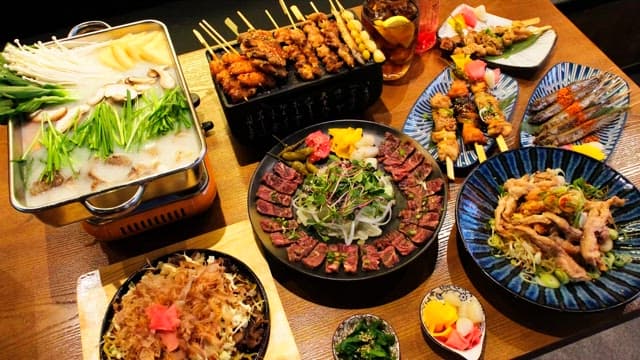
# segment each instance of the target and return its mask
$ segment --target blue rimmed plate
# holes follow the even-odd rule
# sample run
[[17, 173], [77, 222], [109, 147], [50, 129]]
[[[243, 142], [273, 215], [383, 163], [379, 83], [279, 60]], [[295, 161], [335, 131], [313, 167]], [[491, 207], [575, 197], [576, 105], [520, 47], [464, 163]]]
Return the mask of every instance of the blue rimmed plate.
[[[438, 158], [436, 145], [431, 139], [431, 135], [433, 128], [433, 122], [431, 119], [431, 107], [430, 100], [436, 93], [440, 92], [446, 94], [453, 83], [454, 76], [451, 68], [447, 67], [434, 79], [418, 98], [414, 104], [402, 128], [402, 132], [410, 136], [416, 140], [432, 155], [434, 159]], [[496, 87], [490, 91], [499, 101], [503, 112], [507, 120], [510, 121], [516, 104], [519, 92], [519, 88], [516, 80], [506, 74], [502, 73]], [[458, 145], [461, 150], [459, 156], [454, 163], [454, 169], [464, 169], [476, 164], [478, 161], [478, 157], [473, 145], [465, 145], [462, 140], [461, 136], [458, 136]], [[494, 138], [487, 136], [488, 142], [483, 146], [486, 153], [488, 153], [496, 143]]]
[[[522, 121], [520, 131], [520, 147], [527, 147], [534, 146], [535, 134], [537, 127], [529, 123], [532, 113], [530, 109], [534, 101], [545, 96], [555, 92], [573, 82], [589, 78], [600, 73], [599, 69], [579, 64], [568, 62], [562, 62], [553, 66], [538, 83], [526, 107]], [[618, 114], [613, 121], [594, 133], [602, 145], [606, 161], [614, 151], [622, 132], [628, 117], [628, 112], [625, 111]], [[617, 81], [619, 85], [610, 91], [613, 97], [616, 94], [626, 94], [611, 105], [620, 107], [629, 106], [630, 102], [629, 87], [626, 81], [614, 74], [611, 74], [613, 80]], [[584, 142], [580, 140], [571, 144], [580, 144]]]
[[[620, 306], [634, 299], [640, 292], [640, 197], [640, 192], [632, 183], [611, 167], [586, 155], [560, 148], [540, 147], [531, 147], [511, 150], [493, 156], [473, 170], [465, 180], [458, 194], [455, 217], [464, 250], [472, 257], [474, 262], [489, 279], [519, 298], [542, 307], [565, 312], [596, 312]], [[623, 241], [617, 241], [614, 248], [616, 252], [630, 255], [634, 260], [623, 267], [603, 273], [600, 278], [592, 281], [570, 283], [555, 289], [544, 287], [524, 281], [519, 275], [519, 269], [510, 264], [509, 259], [494, 256], [492, 248], [486, 243], [492, 232], [488, 225], [497, 205], [501, 186], [508, 178], [515, 178], [549, 168], [561, 168], [568, 182], [581, 177], [587, 182], [599, 188], [608, 190], [607, 198], [615, 196], [626, 199], [625, 206], [610, 209], [620, 234], [625, 233], [628, 238]]]
[[[557, 40], [557, 35], [553, 28], [545, 31], [534, 41], [528, 46], [520, 50], [507, 55], [497, 56], [488, 56], [482, 57], [486, 62], [494, 66], [506, 69], [523, 70], [530, 70], [535, 69], [542, 65], [550, 54]], [[486, 20], [482, 21], [478, 20], [473, 30], [478, 31], [491, 27], [498, 26], [510, 26], [513, 20], [487, 13]], [[440, 39], [457, 35], [455, 29], [445, 20], [437, 32]], [[464, 7], [472, 7], [469, 5], [465, 4], [461, 4], [452, 11], [450, 16], [454, 16], [460, 13]]]

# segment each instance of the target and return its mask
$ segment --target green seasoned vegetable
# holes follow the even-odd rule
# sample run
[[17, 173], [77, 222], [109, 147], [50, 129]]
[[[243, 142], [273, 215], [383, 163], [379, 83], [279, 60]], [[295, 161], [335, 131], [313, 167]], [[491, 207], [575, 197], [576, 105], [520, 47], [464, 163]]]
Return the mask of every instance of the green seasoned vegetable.
[[353, 331], [343, 340], [337, 344], [335, 350], [341, 360], [397, 360], [391, 350], [396, 341], [393, 335], [385, 330], [384, 323], [377, 318], [369, 322], [362, 318], [357, 324]]

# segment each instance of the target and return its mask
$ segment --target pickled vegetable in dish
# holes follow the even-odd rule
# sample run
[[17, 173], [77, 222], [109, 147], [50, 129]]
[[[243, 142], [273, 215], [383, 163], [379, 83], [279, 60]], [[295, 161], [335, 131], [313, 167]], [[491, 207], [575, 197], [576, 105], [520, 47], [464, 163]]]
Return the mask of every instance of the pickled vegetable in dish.
[[566, 182], [561, 169], [548, 169], [516, 178], [510, 178], [502, 185], [503, 191], [498, 201], [491, 224], [493, 234], [488, 240], [488, 244], [496, 250], [496, 256], [508, 257], [513, 265], [521, 269], [520, 275], [523, 279], [546, 287], [557, 288], [569, 282], [589, 281], [598, 278], [601, 273], [623, 266], [632, 260], [627, 256], [618, 255], [613, 249], [614, 242], [621, 240], [611, 213], [612, 208], [624, 206], [626, 200], [617, 196], [605, 197], [606, 189], [599, 189], [579, 178], [570, 183]]
[[421, 320], [426, 329], [431, 336], [445, 345], [454, 349], [464, 351], [472, 348], [481, 344], [482, 335], [484, 327], [485, 316], [481, 305], [475, 296], [473, 296], [459, 288], [454, 287], [449, 290], [445, 285], [442, 292], [434, 292], [423, 303], [421, 309]]
[[174, 359], [178, 358], [193, 359], [257, 359], [258, 350], [268, 336], [268, 321], [266, 300], [261, 293], [261, 289], [249, 275], [239, 271], [235, 264], [224, 257], [195, 252], [189, 255], [185, 254], [175, 255], [148, 268], [138, 281], [130, 284], [130, 288], [113, 306], [113, 315], [102, 337], [101, 346], [104, 359]]

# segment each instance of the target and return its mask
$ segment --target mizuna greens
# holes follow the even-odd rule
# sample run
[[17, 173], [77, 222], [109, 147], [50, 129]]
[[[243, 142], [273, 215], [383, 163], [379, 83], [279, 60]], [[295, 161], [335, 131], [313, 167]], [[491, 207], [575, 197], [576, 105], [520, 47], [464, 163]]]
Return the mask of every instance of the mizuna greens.
[[370, 162], [355, 160], [342, 160], [332, 155], [327, 165], [323, 167], [315, 174], [306, 177], [304, 182], [294, 197], [293, 202], [298, 221], [312, 228], [325, 240], [332, 236], [344, 240], [346, 244], [350, 244], [355, 240], [365, 240], [369, 237], [382, 234], [382, 226], [392, 219], [392, 208], [395, 203], [391, 179], [382, 171], [375, 168]]
[[[149, 91], [134, 102], [129, 96], [122, 107], [115, 106], [106, 101], [99, 102], [83, 122], [74, 124], [68, 134], [57, 131], [50, 121], [44, 123], [37, 141], [47, 149], [46, 165], [39, 179], [48, 184], [52, 183], [63, 166], [69, 166], [73, 170], [72, 152], [76, 147], [89, 149], [91, 153], [105, 160], [118, 149], [126, 151], [136, 151], [146, 142], [178, 130], [191, 127], [189, 107], [186, 98], [179, 88], [173, 88], [159, 95]], [[25, 152], [21, 163], [25, 166], [32, 163], [29, 158], [31, 153]]]

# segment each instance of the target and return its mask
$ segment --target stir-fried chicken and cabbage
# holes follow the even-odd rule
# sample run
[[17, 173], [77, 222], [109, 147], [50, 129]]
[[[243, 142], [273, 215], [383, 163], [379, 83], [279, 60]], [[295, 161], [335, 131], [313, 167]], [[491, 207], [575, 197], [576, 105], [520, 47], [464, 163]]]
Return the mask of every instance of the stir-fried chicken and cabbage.
[[510, 178], [503, 185], [503, 192], [498, 201], [491, 224], [493, 233], [487, 243], [497, 250], [498, 256], [506, 256], [512, 264], [522, 269], [521, 275], [525, 280], [535, 282], [546, 287], [558, 287], [568, 282], [588, 281], [597, 278], [601, 272], [605, 272], [615, 267], [623, 266], [630, 260], [617, 255], [613, 250], [613, 244], [619, 237], [610, 209], [625, 205], [625, 200], [616, 196], [605, 198], [605, 192], [587, 183], [581, 178], [567, 184], [561, 169], [548, 169], [516, 178]]

